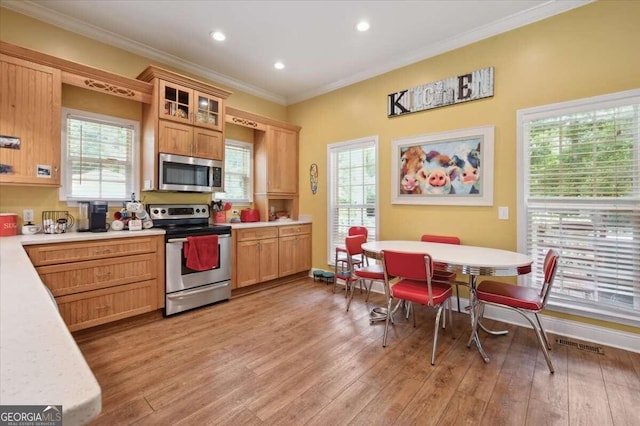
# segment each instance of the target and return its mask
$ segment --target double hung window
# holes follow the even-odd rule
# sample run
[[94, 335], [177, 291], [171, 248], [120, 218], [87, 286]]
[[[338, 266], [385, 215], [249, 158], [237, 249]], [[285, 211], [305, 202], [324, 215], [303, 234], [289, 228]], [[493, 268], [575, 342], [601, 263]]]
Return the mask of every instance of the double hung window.
[[225, 143], [225, 180], [224, 184], [225, 194], [225, 200], [238, 204], [250, 204], [253, 200], [252, 174], [253, 164], [253, 145], [249, 143], [227, 139]]
[[[518, 196], [520, 208], [518, 241], [519, 249], [533, 255], [537, 265], [541, 265], [545, 251], [553, 247], [560, 252], [561, 259], [550, 301], [558, 310], [637, 326], [640, 306], [640, 89], [609, 95], [518, 111], [520, 175]], [[542, 282], [541, 267], [529, 281]]]
[[333, 264], [335, 260], [335, 247], [344, 245], [345, 238], [348, 234], [348, 229], [352, 226], [365, 226], [368, 230], [368, 241], [376, 240], [378, 226], [377, 167], [377, 137], [369, 137], [361, 139], [331, 144], [328, 147], [328, 245], [328, 264]]
[[124, 201], [131, 199], [132, 193], [138, 193], [139, 184], [138, 179], [139, 123], [121, 118], [63, 108], [62, 121], [62, 185], [60, 191], [60, 199], [69, 201], [90, 200]]

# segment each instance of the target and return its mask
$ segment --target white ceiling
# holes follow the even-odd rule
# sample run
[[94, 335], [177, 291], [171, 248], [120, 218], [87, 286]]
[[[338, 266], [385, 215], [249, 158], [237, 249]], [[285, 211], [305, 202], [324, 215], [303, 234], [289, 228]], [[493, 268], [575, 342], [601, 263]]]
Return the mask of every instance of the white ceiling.
[[[83, 35], [186, 70], [229, 86], [281, 104], [292, 104], [530, 23], [587, 4], [590, 0], [542, 1], [538, 0], [426, 1], [162, 1], [136, 0], [42, 0], [38, 1], [2, 0], [3, 6]], [[222, 43], [213, 41], [208, 34], [214, 30], [222, 30], [228, 38]], [[370, 22], [372, 28], [363, 34], [355, 30], [357, 22], [364, 19]], [[285, 62], [286, 69], [278, 71], [272, 66], [277, 61]]]

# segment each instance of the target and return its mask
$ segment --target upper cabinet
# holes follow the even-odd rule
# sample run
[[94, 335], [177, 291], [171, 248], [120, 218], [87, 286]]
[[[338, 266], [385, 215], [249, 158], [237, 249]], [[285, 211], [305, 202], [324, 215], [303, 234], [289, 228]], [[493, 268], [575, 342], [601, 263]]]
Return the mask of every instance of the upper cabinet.
[[265, 133], [258, 138], [256, 145], [256, 168], [265, 171], [266, 178], [256, 183], [256, 192], [264, 192], [270, 194], [286, 194], [297, 195], [298, 191], [298, 132], [284, 128], [268, 125]]
[[61, 131], [61, 70], [9, 56], [0, 53], [0, 134], [2, 138], [0, 150], [0, 183], [7, 184], [49, 186], [59, 186]]
[[216, 160], [224, 160], [224, 129], [225, 101], [231, 93], [211, 85], [151, 65], [137, 77], [141, 80], [152, 83], [154, 88], [151, 103], [143, 105], [142, 142], [142, 190], [158, 190], [158, 153], [164, 153]]
[[223, 131], [223, 113], [221, 116], [223, 101], [221, 97], [191, 89], [188, 87], [159, 79], [159, 116], [160, 118], [211, 129], [219, 131]]

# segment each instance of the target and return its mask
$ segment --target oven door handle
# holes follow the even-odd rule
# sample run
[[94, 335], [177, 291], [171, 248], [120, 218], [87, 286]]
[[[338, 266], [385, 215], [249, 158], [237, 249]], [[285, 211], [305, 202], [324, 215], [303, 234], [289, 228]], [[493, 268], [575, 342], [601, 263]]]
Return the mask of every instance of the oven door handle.
[[[168, 238], [167, 243], [182, 243], [187, 242], [187, 238], [175, 238], [173, 239], [169, 239]], [[232, 237], [228, 234], [222, 234], [224, 235], [219, 235], [219, 238], [228, 238]]]
[[207, 292], [228, 286], [231, 284], [228, 282], [219, 283], [214, 285], [206, 286], [208, 287], [191, 291], [185, 292], [184, 291], [179, 294], [166, 294], [167, 299], [172, 299], [170, 300], [178, 299], [182, 299], [198, 294]]

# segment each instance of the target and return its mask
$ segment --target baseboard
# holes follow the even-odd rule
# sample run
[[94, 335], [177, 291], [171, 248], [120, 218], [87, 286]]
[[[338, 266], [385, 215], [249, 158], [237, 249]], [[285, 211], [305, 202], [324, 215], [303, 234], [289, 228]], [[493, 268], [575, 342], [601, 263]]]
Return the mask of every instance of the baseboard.
[[[542, 314], [541, 319], [546, 330], [550, 333], [617, 348], [633, 352], [640, 353], [640, 334], [632, 333], [599, 326], [571, 320], [564, 319]], [[530, 324], [516, 312], [491, 306], [487, 306], [485, 310], [485, 317], [507, 323], [530, 328]], [[382, 283], [374, 282], [371, 292], [384, 294]], [[469, 303], [467, 298], [460, 298], [460, 306], [468, 306]], [[463, 309], [462, 313], [467, 313]], [[454, 301], [454, 308], [456, 304]]]

